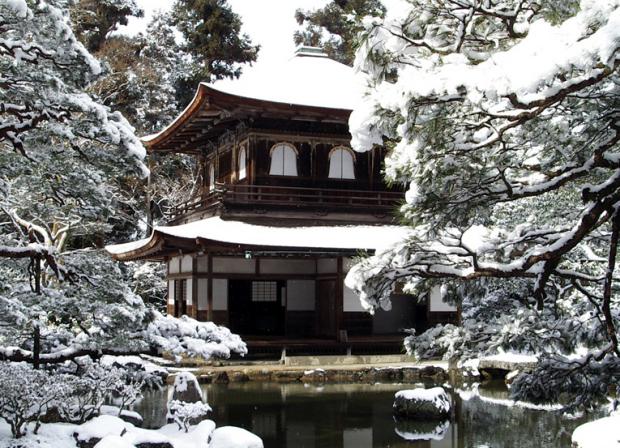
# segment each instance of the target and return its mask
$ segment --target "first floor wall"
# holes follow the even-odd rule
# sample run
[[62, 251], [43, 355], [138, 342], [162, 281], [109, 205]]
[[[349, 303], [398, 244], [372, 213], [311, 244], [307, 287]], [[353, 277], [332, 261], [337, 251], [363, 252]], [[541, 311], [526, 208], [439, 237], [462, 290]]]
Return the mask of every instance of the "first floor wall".
[[234, 332], [245, 335], [301, 337], [328, 337], [341, 340], [351, 336], [394, 334], [413, 328], [418, 332], [422, 331], [433, 321], [456, 321], [457, 309], [444, 302], [438, 289], [432, 291], [429, 298], [421, 303], [411, 296], [400, 294], [393, 294], [391, 311], [378, 310], [373, 316], [363, 308], [358, 296], [344, 284], [344, 278], [353, 262], [349, 257], [319, 258], [255, 258], [250, 255], [245, 257], [222, 257], [205, 255], [173, 257], [168, 264], [168, 313], [179, 316], [185, 314], [200, 320], [208, 320], [227, 326]]

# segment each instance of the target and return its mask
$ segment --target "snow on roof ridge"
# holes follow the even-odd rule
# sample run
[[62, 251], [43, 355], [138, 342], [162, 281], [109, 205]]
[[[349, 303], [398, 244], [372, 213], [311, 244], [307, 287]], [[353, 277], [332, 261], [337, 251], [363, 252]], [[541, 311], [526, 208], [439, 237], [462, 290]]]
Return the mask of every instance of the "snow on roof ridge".
[[199, 238], [231, 244], [252, 245], [274, 247], [299, 247], [350, 250], [380, 250], [396, 243], [406, 237], [409, 231], [408, 227], [391, 225], [349, 225], [281, 227], [250, 224], [242, 221], [224, 220], [217, 216], [174, 226], [159, 226], [155, 228], [150, 238], [128, 243], [105, 246], [106, 250], [113, 255], [117, 255], [142, 249], [148, 245], [157, 233], [180, 238], [194, 239]]

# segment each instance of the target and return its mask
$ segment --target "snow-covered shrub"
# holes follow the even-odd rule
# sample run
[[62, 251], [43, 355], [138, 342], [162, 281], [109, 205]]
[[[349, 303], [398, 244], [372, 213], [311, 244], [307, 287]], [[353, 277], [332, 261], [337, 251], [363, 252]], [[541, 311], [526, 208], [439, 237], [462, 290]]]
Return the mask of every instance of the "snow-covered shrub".
[[168, 371], [152, 362], [145, 360], [138, 356], [113, 356], [107, 355], [102, 357], [99, 361], [101, 365], [123, 369], [127, 380], [136, 383], [142, 383], [144, 388], [151, 389], [162, 389], [168, 376]]
[[191, 403], [178, 400], [171, 400], [168, 404], [168, 410], [167, 419], [177, 424], [179, 429], [188, 432], [189, 427], [196, 424], [201, 420], [205, 418], [212, 409], [208, 404], [201, 402], [195, 402]]
[[36, 422], [34, 432], [37, 432], [41, 418], [47, 413], [64, 405], [72, 393], [73, 379], [70, 375], [59, 375], [51, 376], [45, 371], [32, 369], [32, 367], [24, 363], [14, 363], [0, 362], [0, 415], [10, 426], [13, 437], [20, 438], [25, 434], [25, 426], [29, 423]]
[[[573, 353], [581, 346], [596, 346], [605, 342], [605, 333], [600, 321], [595, 318], [596, 310], [590, 302], [581, 300], [574, 295], [559, 297], [550, 295], [546, 301], [547, 306], [541, 311], [537, 310], [534, 301], [528, 301], [532, 291], [526, 281], [487, 279], [454, 288], [453, 294], [461, 297], [462, 323], [458, 326], [449, 324], [436, 326], [419, 335], [412, 334], [405, 339], [405, 346], [408, 353], [420, 358], [440, 357], [465, 359], [503, 352], [565, 354]], [[613, 304], [613, 313], [617, 316], [619, 312], [617, 304]]]
[[133, 382], [123, 369], [105, 367], [95, 363], [90, 363], [80, 371], [72, 374], [60, 368], [58, 372], [34, 369], [29, 365], [22, 363], [0, 362], [0, 416], [10, 424], [13, 436], [18, 438], [24, 435], [26, 423], [35, 422], [35, 434], [41, 419], [54, 418], [61, 421], [79, 424], [99, 415], [101, 408], [107, 401], [114, 400], [120, 412], [139, 398], [142, 384]]
[[160, 315], [147, 327], [145, 334], [146, 340], [159, 349], [178, 357], [184, 354], [191, 356], [198, 356], [208, 359], [212, 357], [228, 358], [233, 351], [244, 356], [247, 352], [247, 346], [238, 335], [232, 333], [229, 329], [217, 325], [211, 322], [200, 322], [185, 315], [179, 318], [168, 315], [164, 316]]

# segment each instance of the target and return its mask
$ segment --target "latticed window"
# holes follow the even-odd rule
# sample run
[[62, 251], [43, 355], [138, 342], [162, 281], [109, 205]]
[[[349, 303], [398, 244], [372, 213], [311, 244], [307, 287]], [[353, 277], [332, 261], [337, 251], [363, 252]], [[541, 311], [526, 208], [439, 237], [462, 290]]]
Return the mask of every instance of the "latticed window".
[[271, 161], [269, 174], [273, 175], [294, 176], [298, 176], [297, 163], [297, 150], [292, 145], [284, 143], [279, 143], [272, 148], [270, 153], [271, 157]]
[[329, 155], [329, 170], [328, 177], [338, 179], [355, 179], [354, 162], [354, 154], [349, 148], [343, 147], [337, 147], [332, 149]]
[[273, 281], [252, 281], [252, 302], [277, 302], [277, 282]]

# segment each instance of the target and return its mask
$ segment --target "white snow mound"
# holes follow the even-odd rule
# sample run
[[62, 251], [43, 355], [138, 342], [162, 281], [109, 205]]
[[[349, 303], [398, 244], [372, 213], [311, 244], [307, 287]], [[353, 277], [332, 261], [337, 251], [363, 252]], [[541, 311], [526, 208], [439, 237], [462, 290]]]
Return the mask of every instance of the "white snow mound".
[[254, 434], [242, 428], [230, 426], [226, 426], [217, 428], [213, 431], [209, 445], [209, 448], [264, 448], [262, 440]]
[[576, 428], [572, 436], [572, 441], [573, 445], [579, 448], [616, 448], [620, 447], [620, 415], [616, 415], [604, 418], [589, 422], [584, 424]]

